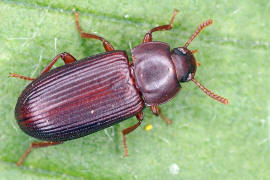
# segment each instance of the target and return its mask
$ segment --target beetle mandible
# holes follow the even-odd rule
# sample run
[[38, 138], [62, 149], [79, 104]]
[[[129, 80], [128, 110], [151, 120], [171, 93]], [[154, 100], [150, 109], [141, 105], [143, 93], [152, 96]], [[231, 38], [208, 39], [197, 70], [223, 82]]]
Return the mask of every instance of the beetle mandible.
[[[18, 99], [15, 110], [15, 116], [20, 127], [24, 132], [33, 137], [44, 141], [42, 142], [33, 142], [25, 152], [17, 163], [19, 167], [33, 148], [45, 147], [62, 143], [65, 141], [82, 137], [111, 126], [135, 115], [138, 122], [134, 125], [123, 130], [122, 132], [124, 151], [124, 155], [127, 156], [128, 152], [126, 141], [126, 135], [136, 129], [141, 123], [143, 119], [143, 110], [145, 106], [149, 106], [154, 115], [159, 116], [170, 125], [171, 122], [161, 112], [159, 105], [168, 101], [174, 97], [181, 89], [180, 83], [185, 82], [192, 81], [210, 97], [224, 104], [229, 104], [227, 99], [215, 94], [207, 89], [194, 78], [196, 72], [197, 64], [194, 54], [196, 50], [189, 50], [188, 46], [201, 30], [212, 23], [211, 18], [199, 25], [197, 29], [184, 46], [170, 50], [170, 46], [166, 43], [157, 41], [152, 41], [152, 33], [158, 31], [172, 29], [174, 19], [178, 11], [174, 10], [172, 17], [169, 24], [156, 27], [146, 33], [141, 44], [131, 50], [133, 63], [129, 62], [126, 52], [121, 50], [114, 50], [113, 46], [106, 40], [99, 36], [83, 32], [80, 27], [78, 13], [75, 13], [75, 20], [76, 26], [82, 38], [96, 39], [102, 41], [104, 48], [106, 52], [79, 60], [78, 61], [70, 54], [65, 52], [58, 55], [46, 66], [37, 78], [32, 78], [12, 73], [9, 76], [32, 81], [24, 90]], [[58, 59], [62, 59], [66, 65], [51, 69]]]

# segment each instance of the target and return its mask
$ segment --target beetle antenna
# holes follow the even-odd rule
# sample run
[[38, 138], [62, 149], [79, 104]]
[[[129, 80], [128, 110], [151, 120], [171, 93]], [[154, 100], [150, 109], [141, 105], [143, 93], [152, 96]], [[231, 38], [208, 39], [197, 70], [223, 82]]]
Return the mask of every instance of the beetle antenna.
[[208, 20], [199, 25], [197, 29], [191, 37], [185, 44], [184, 47], [187, 48], [192, 41], [203, 29], [204, 28], [212, 24], [213, 22], [213, 20], [211, 19]]
[[195, 79], [193, 79], [195, 78], [191, 79], [202, 91], [210, 97], [213, 98], [213, 99], [218, 101], [224, 104], [228, 104], [229, 103], [228, 99], [227, 99], [216, 94], [212, 92], [206, 88]]

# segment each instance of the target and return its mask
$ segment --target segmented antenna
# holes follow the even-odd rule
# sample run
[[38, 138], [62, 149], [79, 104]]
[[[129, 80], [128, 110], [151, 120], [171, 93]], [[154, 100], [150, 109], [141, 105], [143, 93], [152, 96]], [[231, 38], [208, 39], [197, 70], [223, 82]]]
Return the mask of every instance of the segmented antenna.
[[228, 104], [229, 103], [228, 99], [227, 99], [216, 94], [212, 92], [206, 88], [195, 79], [193, 79], [195, 78], [191, 79], [202, 91], [210, 97], [213, 98], [213, 99], [218, 101], [224, 104]]
[[192, 41], [203, 29], [204, 28], [212, 24], [213, 22], [213, 20], [211, 19], [208, 20], [199, 25], [197, 29], [191, 37], [185, 44], [184, 47], [187, 48]]

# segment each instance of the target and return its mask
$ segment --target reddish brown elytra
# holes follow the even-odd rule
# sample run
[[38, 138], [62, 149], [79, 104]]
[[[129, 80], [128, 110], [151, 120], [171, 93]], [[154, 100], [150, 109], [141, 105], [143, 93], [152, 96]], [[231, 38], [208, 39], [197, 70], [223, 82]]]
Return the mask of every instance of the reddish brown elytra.
[[[77, 28], [82, 38], [96, 39], [102, 41], [104, 48], [106, 52], [82, 59], [77, 61], [71, 54], [65, 52], [58, 55], [48, 64], [37, 78], [33, 78], [27, 77], [13, 73], [9, 76], [32, 81], [24, 90], [18, 99], [15, 111], [15, 115], [20, 128], [27, 134], [45, 142], [33, 142], [17, 163], [19, 167], [33, 148], [45, 147], [62, 143], [66, 141], [82, 137], [113, 125], [131, 117], [136, 115], [138, 122], [134, 125], [122, 130], [124, 150], [124, 155], [127, 156], [128, 152], [126, 141], [126, 135], [136, 129], [141, 123], [143, 119], [143, 110], [147, 105], [155, 115], [159, 116], [169, 124], [172, 122], [161, 113], [159, 105], [168, 101], [174, 97], [181, 89], [180, 83], [185, 82], [192, 81], [210, 97], [224, 104], [229, 104], [227, 99], [215, 94], [207, 89], [196, 80], [194, 78], [198, 64], [193, 55], [197, 50], [192, 51], [187, 48], [192, 41], [201, 31], [205, 27], [212, 24], [212, 20], [208, 20], [201, 24], [183, 47], [175, 48], [171, 50], [169, 44], [162, 42], [152, 41], [152, 33], [156, 31], [167, 30], [172, 29], [173, 22], [178, 11], [175, 10], [169, 24], [156, 27], [150, 30], [143, 38], [143, 43], [131, 50], [133, 63], [129, 63], [126, 52], [121, 50], [114, 50], [113, 46], [105, 39], [96, 35], [83, 32], [79, 24], [78, 13], [75, 13], [75, 20]], [[62, 59], [66, 65], [52, 69], [52, 67], [58, 59]]]

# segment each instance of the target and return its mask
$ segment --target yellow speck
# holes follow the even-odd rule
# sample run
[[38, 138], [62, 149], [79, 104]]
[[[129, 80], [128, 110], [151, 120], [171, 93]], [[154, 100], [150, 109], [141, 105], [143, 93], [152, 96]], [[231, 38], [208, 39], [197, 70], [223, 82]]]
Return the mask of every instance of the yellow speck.
[[145, 126], [145, 130], [148, 131], [149, 131], [153, 128], [152, 124], [149, 124]]

